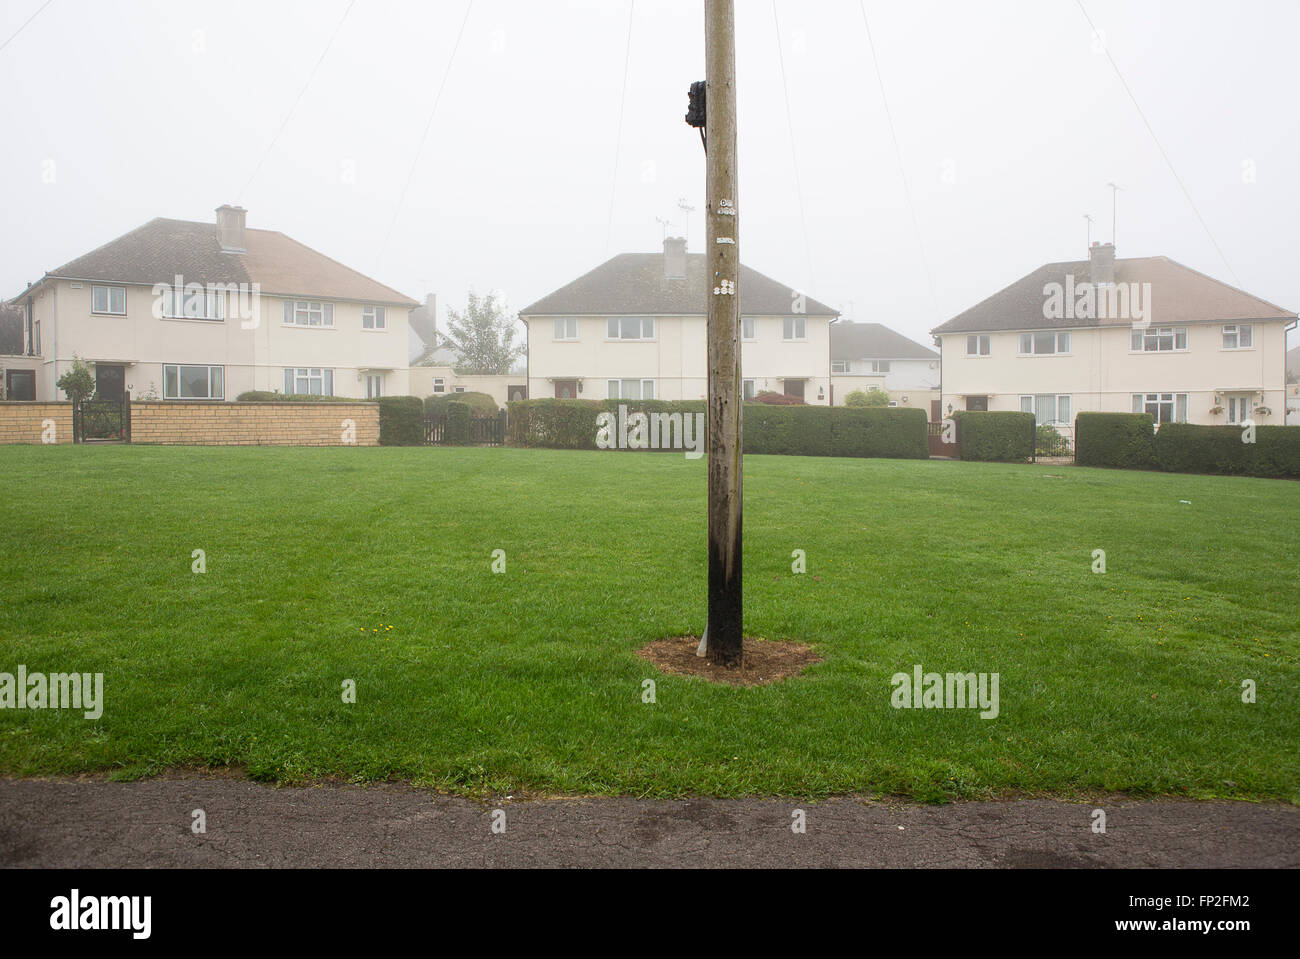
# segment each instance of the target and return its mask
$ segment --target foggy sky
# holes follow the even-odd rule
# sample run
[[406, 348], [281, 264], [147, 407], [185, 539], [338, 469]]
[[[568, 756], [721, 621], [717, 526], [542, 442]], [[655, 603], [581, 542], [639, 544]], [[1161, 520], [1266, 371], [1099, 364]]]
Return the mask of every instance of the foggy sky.
[[[688, 85], [704, 76], [702, 7], [698, 0], [636, 0], [621, 141], [617, 143], [629, 2], [478, 0], [473, 7], [407, 193], [401, 198], [466, 8], [465, 1], [357, 0], [306, 92], [297, 100], [347, 4], [345, 0], [183, 0], [176, 2], [57, 0], [0, 52], [0, 165], [5, 227], [0, 237], [0, 293], [7, 298], [56, 267], [157, 216], [210, 221], [218, 204], [241, 203], [251, 227], [279, 230], [417, 299], [434, 291], [441, 307], [463, 304], [467, 288], [503, 290], [515, 311], [620, 252], [659, 250], [664, 217], [683, 227], [678, 197], [697, 207], [689, 222], [690, 249], [703, 251], [703, 154], [697, 134], [683, 123]], [[857, 0], [778, 0], [779, 35], [769, 0], [737, 0], [740, 255], [746, 264], [863, 320], [884, 323], [928, 345], [928, 330], [1045, 262], [1085, 257], [1085, 213], [1094, 216], [1093, 239], [1111, 240], [1111, 180], [1119, 185], [1118, 256], [1165, 255], [1236, 286], [1074, 1], [866, 3], [904, 164], [900, 171]], [[1084, 2], [1089, 14], [1244, 289], [1294, 311], [1299, 307], [1300, 126], [1294, 58], [1300, 2]], [[0, 44], [40, 6], [40, 0], [0, 2]], [[783, 55], [794, 135], [793, 154], [777, 47]], [[911, 186], [919, 237], [903, 191], [903, 172]]]

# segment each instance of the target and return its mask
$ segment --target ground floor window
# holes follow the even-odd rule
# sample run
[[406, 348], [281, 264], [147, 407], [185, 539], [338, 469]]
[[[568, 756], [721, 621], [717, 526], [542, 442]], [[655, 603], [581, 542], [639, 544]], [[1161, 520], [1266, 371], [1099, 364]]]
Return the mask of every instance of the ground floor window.
[[333, 396], [333, 370], [325, 368], [285, 368], [284, 373], [284, 394], [289, 395], [316, 395]]
[[11, 370], [6, 370], [5, 379], [5, 399], [15, 401], [36, 401], [36, 374], [34, 370]]
[[1034, 413], [1037, 424], [1069, 424], [1071, 420], [1071, 396], [1051, 394], [1020, 395], [1020, 408], [1022, 412]]
[[615, 380], [608, 380], [608, 399], [619, 399], [638, 400], [655, 398], [654, 379], [627, 379]]
[[1188, 393], [1146, 393], [1132, 395], [1132, 412], [1137, 413], [1151, 413], [1157, 426], [1169, 422], [1187, 422]]
[[224, 366], [165, 364], [163, 368], [163, 399], [224, 399]]
[[433, 394], [441, 393], [445, 392], [445, 383], [444, 378], [438, 377], [433, 378]]
[[745, 379], [742, 381], [743, 387], [743, 401], [752, 401], [756, 394], [756, 387], [754, 379]]
[[382, 375], [376, 375], [372, 374], [365, 377], [366, 383], [366, 398], [371, 399], [382, 396], [382, 383], [383, 379]]

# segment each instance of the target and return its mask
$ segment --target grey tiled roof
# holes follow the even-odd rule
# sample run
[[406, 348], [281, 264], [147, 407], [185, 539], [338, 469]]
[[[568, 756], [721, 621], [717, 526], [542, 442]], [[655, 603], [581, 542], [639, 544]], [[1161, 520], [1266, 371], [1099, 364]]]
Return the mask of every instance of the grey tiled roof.
[[[665, 276], [663, 253], [618, 255], [518, 312], [522, 315], [704, 315], [706, 308], [706, 257], [702, 254], [686, 254], [686, 274], [684, 278], [670, 279]], [[738, 283], [742, 314], [747, 315], [791, 315], [794, 289], [742, 265]], [[804, 313], [818, 316], [837, 316], [839, 311], [806, 296]]]
[[830, 325], [830, 357], [832, 361], [851, 361], [867, 359], [906, 359], [937, 360], [940, 355], [936, 352], [879, 323], [858, 323], [841, 321]]
[[[1151, 322], [1160, 325], [1186, 322], [1284, 318], [1296, 318], [1296, 314], [1162, 256], [1115, 260], [1114, 280], [1118, 283], [1151, 283]], [[1129, 323], [1128, 319], [1108, 320], [1044, 317], [1045, 285], [1053, 282], [1065, 285], [1067, 275], [1073, 275], [1075, 285], [1090, 280], [1089, 260], [1048, 263], [931, 331], [938, 334], [1035, 329], [1072, 328]]]

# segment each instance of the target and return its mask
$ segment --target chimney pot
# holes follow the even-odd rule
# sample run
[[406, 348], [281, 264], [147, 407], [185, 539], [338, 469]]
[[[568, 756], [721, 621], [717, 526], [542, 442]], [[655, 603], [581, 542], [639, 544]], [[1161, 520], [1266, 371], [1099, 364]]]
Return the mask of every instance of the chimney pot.
[[1090, 278], [1093, 285], [1106, 284], [1111, 284], [1115, 282], [1114, 268], [1115, 264], [1113, 243], [1100, 244], [1094, 241], [1089, 251], [1090, 255]]
[[664, 252], [664, 271], [666, 279], [684, 279], [686, 275], [686, 237], [666, 237], [663, 242]]
[[242, 253], [246, 252], [245, 239], [245, 224], [246, 210], [242, 207], [225, 204], [216, 209], [217, 218], [216, 222], [220, 246], [223, 252]]

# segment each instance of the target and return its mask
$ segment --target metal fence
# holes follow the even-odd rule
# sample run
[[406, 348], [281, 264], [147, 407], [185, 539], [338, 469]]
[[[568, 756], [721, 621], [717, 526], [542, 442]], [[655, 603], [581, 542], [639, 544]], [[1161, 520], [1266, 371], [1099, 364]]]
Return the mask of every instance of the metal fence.
[[73, 406], [73, 442], [130, 442], [131, 432], [130, 395], [125, 393], [120, 399], [84, 399]]
[[1064, 424], [1041, 424], [1035, 428], [1035, 460], [1047, 458], [1073, 458], [1075, 449], [1073, 425]]

